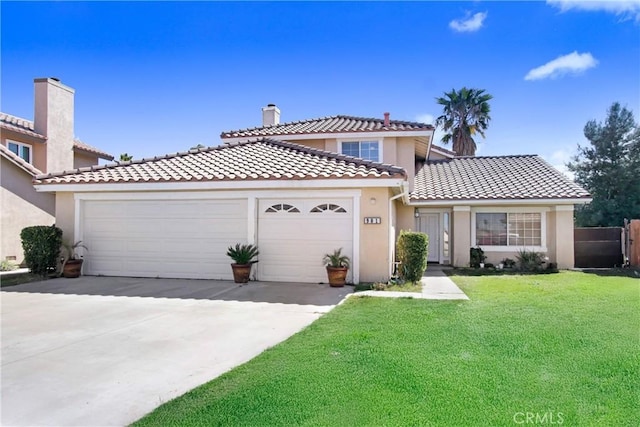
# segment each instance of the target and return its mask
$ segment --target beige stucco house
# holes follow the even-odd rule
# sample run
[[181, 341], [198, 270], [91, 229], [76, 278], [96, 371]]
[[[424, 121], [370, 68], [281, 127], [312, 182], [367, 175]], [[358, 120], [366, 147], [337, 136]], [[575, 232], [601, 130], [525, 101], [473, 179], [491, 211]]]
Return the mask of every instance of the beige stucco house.
[[20, 233], [24, 227], [35, 225], [52, 225], [55, 221], [55, 194], [36, 192], [32, 183], [35, 176], [50, 172], [70, 170], [98, 164], [99, 159], [113, 160], [113, 157], [74, 138], [74, 90], [62, 84], [59, 80], [51, 78], [40, 78], [34, 80], [35, 90], [35, 112], [33, 121], [0, 112], [0, 186], [1, 220], [0, 259], [21, 262], [23, 258]]
[[391, 120], [387, 112], [382, 118], [335, 116], [280, 124], [280, 111], [274, 104], [263, 108], [263, 127], [221, 133], [224, 145], [148, 159], [80, 169], [72, 172], [39, 175], [34, 183], [39, 193], [55, 194], [57, 225], [88, 245], [85, 274], [228, 279], [232, 276], [225, 253], [227, 246], [241, 241], [259, 244], [260, 260], [253, 274], [257, 280], [323, 282], [327, 279], [321, 263], [322, 255], [340, 247], [353, 260], [349, 279], [353, 282], [387, 280], [392, 273], [396, 237], [401, 229], [425, 231], [430, 237], [429, 262], [462, 266], [469, 263], [469, 248], [480, 245], [493, 263], [524, 248], [544, 252], [562, 268], [573, 267], [573, 205], [590, 201], [588, 193], [537, 156], [456, 157], [449, 151], [432, 143], [434, 128], [428, 124]]

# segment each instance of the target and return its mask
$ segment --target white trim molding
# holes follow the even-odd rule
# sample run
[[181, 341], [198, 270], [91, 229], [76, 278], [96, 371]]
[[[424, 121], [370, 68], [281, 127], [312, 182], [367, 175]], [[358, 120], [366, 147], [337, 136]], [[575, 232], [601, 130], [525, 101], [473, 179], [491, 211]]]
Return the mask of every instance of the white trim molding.
[[134, 183], [96, 183], [74, 184], [37, 184], [33, 187], [39, 192], [73, 192], [77, 193], [92, 192], [147, 192], [215, 190], [265, 190], [272, 189], [295, 190], [300, 189], [347, 188], [401, 187], [406, 180], [401, 178], [382, 178], [378, 179], [339, 179], [317, 180], [279, 180], [245, 181], [237, 182], [225, 181], [189, 182], [156, 182]]
[[457, 206], [486, 206], [503, 205], [507, 206], [516, 205], [546, 205], [551, 206], [584, 204], [592, 202], [592, 198], [569, 198], [565, 199], [508, 199], [464, 200], [459, 201], [451, 200], [414, 201], [410, 201], [409, 205], [418, 207], [421, 206], [437, 206], [448, 207], [453, 206], [454, 208]]
[[[26, 143], [10, 139], [6, 139], [6, 148], [21, 159], [25, 161], [30, 164], [33, 164], [33, 145], [31, 144]], [[24, 159], [20, 154], [20, 147], [25, 147], [29, 149], [29, 154], [28, 159]], [[9, 148], [9, 144], [13, 144], [17, 146], [18, 148], [18, 153], [13, 153], [13, 151]]]
[[356, 142], [360, 143], [359, 149], [361, 152], [361, 142], [378, 142], [378, 155], [379, 153], [378, 159], [372, 160], [374, 159], [365, 159], [359, 156], [355, 156], [355, 157], [380, 163], [383, 163], [383, 148], [384, 146], [382, 138], [371, 137], [367, 139], [365, 138], [343, 138], [337, 139], [337, 147], [338, 153], [344, 155], [342, 147], [343, 143], [348, 142]]

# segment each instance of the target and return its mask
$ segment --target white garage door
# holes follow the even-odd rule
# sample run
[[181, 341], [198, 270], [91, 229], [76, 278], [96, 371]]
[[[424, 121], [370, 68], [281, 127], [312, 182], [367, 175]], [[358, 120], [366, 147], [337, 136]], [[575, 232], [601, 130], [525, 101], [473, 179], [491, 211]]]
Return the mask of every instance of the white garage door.
[[226, 255], [227, 246], [247, 240], [247, 200], [120, 200], [98, 201], [89, 200], [82, 203], [82, 238], [88, 249], [84, 268], [84, 274], [114, 276], [221, 279], [232, 279], [230, 260]]
[[[258, 207], [258, 242], [260, 253], [258, 266], [259, 280], [268, 281], [327, 283], [326, 271], [322, 263], [323, 255], [339, 248], [343, 248], [343, 253], [353, 260], [353, 222], [352, 199], [291, 199], [285, 200], [277, 199], [259, 200]], [[352, 270], [350, 270], [348, 280], [352, 280]]]

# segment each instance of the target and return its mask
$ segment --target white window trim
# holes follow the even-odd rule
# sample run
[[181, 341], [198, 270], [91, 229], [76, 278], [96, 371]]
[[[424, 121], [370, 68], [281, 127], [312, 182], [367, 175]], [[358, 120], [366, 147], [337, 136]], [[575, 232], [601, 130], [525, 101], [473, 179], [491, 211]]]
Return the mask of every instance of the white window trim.
[[514, 252], [519, 250], [523, 250], [539, 252], [547, 252], [547, 235], [546, 214], [550, 209], [547, 207], [512, 207], [499, 206], [495, 207], [480, 207], [471, 209], [471, 242], [473, 247], [476, 247], [476, 213], [541, 213], [541, 246], [531, 246], [503, 245], [499, 246], [485, 245], [478, 246], [485, 252]]
[[[29, 158], [28, 160], [22, 159], [28, 162], [26, 163], [32, 164], [33, 154], [33, 146], [29, 144], [8, 139], [6, 141], [6, 148], [9, 149], [9, 144], [14, 144], [18, 146], [19, 147], [25, 147], [29, 148]], [[22, 158], [18, 153], [18, 157]]]
[[345, 139], [338, 139], [338, 153], [343, 155], [342, 146], [343, 142], [377, 142], [378, 144], [379, 159], [376, 161], [379, 163], [383, 163], [383, 140], [379, 138], [349, 138]]

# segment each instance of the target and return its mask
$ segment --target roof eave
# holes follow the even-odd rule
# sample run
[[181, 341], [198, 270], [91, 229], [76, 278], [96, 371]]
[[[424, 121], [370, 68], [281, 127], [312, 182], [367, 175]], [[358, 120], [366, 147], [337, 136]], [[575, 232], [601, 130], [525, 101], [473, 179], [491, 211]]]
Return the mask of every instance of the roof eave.
[[435, 131], [431, 129], [417, 130], [379, 130], [369, 130], [330, 132], [314, 133], [310, 132], [306, 133], [290, 133], [259, 135], [233, 136], [228, 136], [224, 132], [221, 136], [223, 143], [236, 143], [259, 138], [278, 139], [290, 141], [317, 139], [342, 139], [364, 137], [371, 137], [371, 135], [375, 135], [379, 137], [431, 137]]
[[103, 159], [108, 161], [112, 161], [116, 158], [108, 153], [95, 151], [82, 148], [83, 147], [74, 146], [74, 151], [79, 152], [90, 154], [96, 156], [101, 159]]
[[448, 199], [438, 199], [418, 200], [409, 198], [409, 206], [440, 206], [444, 205], [449, 206], [466, 206], [489, 205], [573, 205], [586, 204], [592, 201], [592, 197], [576, 197], [572, 198], [521, 198], [499, 199], [492, 198], [482, 199], [458, 199], [454, 200]]
[[151, 191], [180, 191], [239, 190], [274, 189], [364, 188], [395, 187], [401, 187], [406, 180], [396, 177], [317, 179], [305, 179], [295, 180], [287, 179], [253, 180], [189, 181], [157, 182], [159, 181], [137, 182], [70, 183], [51, 183], [41, 182], [47, 175], [42, 175], [34, 179], [34, 186], [37, 192], [74, 192], [78, 193], [91, 192], [128, 192]]

